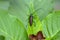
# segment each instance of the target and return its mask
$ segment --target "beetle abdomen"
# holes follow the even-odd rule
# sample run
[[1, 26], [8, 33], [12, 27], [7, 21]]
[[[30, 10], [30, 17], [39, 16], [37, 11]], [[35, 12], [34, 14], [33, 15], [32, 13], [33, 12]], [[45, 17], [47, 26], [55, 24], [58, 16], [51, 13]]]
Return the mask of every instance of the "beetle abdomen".
[[33, 22], [33, 16], [31, 15], [30, 14], [29, 21], [30, 26], [32, 26]]

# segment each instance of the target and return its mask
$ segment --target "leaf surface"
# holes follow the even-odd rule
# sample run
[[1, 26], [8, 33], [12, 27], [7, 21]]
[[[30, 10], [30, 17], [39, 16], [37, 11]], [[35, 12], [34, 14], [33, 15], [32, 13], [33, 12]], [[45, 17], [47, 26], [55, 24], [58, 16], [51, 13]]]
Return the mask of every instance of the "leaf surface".
[[[3, 4], [3, 8], [4, 6], [5, 5], [5, 6], [4, 10], [2, 7], [0, 10], [0, 40], [28, 40], [28, 36], [23, 24], [23, 23], [14, 16], [8, 14], [8, 10], [5, 9], [8, 9], [6, 5], [7, 5], [7, 4]], [[4, 3], [5, 3], [5, 2], [4, 1]]]
[[44, 17], [45, 19], [45, 15], [46, 17], [50, 11], [51, 11], [53, 7], [54, 1], [50, 0], [36, 0], [38, 1], [34, 0], [8, 0], [10, 1], [10, 5], [9, 12], [11, 15], [18, 16], [16, 17], [20, 19], [18, 20], [20, 20], [24, 23], [25, 27], [28, 23], [29, 19], [28, 19], [31, 13], [34, 15], [35, 15], [35, 11], [36, 13], [39, 17], [39, 18], [41, 21]]
[[43, 31], [45, 35], [45, 37], [50, 39], [51, 40], [59, 40], [60, 38], [59, 39], [60, 35], [60, 11], [55, 11], [57, 12], [53, 12], [53, 14], [48, 15], [42, 22], [43, 27]]

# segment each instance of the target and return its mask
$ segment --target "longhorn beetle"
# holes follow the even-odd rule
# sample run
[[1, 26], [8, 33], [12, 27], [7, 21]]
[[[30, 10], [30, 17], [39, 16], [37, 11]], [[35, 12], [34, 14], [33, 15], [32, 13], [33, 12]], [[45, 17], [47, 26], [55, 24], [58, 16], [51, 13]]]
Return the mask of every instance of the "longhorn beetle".
[[29, 19], [29, 23], [31, 27], [33, 23], [33, 13], [36, 13], [34, 12], [40, 10], [38, 9], [36, 10], [30, 14]]
[[40, 9], [42, 8], [39, 8], [34, 11], [34, 12], [30, 13], [32, 12], [30, 12], [31, 11], [28, 5], [26, 3], [25, 6], [29, 9], [30, 14], [31, 13], [30, 15], [29, 18], [29, 23], [31, 27], [33, 23], [33, 13], [35, 13], [36, 10], [37, 11]]
[[33, 22], [33, 16], [34, 15], [30, 14], [29, 21], [30, 26], [32, 26]]

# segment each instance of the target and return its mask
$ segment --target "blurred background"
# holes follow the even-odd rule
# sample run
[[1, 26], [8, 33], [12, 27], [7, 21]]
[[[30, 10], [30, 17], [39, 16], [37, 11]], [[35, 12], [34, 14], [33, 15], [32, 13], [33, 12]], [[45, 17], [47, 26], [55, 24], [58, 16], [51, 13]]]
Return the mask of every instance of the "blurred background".
[[56, 10], [60, 10], [60, 0], [55, 0], [55, 4], [54, 9]]

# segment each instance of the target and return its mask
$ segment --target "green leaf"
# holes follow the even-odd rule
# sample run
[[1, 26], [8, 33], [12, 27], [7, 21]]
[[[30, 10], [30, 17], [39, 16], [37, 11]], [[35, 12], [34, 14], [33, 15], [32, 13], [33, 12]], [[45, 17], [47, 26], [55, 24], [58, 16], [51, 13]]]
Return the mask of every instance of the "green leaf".
[[60, 38], [60, 11], [56, 11], [58, 12], [53, 12], [53, 14], [48, 15], [42, 22], [43, 27], [43, 31], [45, 35], [45, 37], [51, 40], [59, 40]]
[[38, 18], [42, 21], [49, 13], [50, 11], [51, 13], [54, 9], [53, 10], [54, 4], [54, 0], [36, 0], [38, 1], [35, 0], [34, 3], [34, 9], [38, 9], [38, 11], [36, 11], [38, 16], [40, 17]]
[[2, 35], [0, 35], [0, 40], [5, 40], [5, 37]]
[[[22, 23], [17, 19], [11, 16], [11, 17], [7, 15], [3, 16], [0, 16], [0, 35], [3, 35], [4, 36], [6, 40], [28, 40], [27, 32], [26, 31]], [[4, 14], [3, 13], [3, 15], [4, 15]]]
[[8, 14], [9, 2], [7, 1], [0, 1], [0, 16], [2, 16], [2, 17], [7, 15]]
[[[40, 17], [38, 18], [42, 20], [47, 14], [48, 16], [48, 12], [52, 10], [53, 5], [54, 1], [50, 0], [36, 0], [38, 1], [34, 0], [8, 0], [10, 1], [10, 5], [9, 12], [11, 15], [17, 16], [18, 19], [19, 17], [19, 21], [20, 19], [22, 23], [23, 22], [25, 26], [29, 23], [28, 22], [27, 20], [30, 14], [33, 13], [33, 15], [36, 14], [32, 12], [37, 12], [37, 15]], [[38, 11], [35, 11], [36, 10]]]
[[8, 10], [8, 8], [10, 3], [7, 1], [0, 1], [0, 9], [7, 10]]
[[[26, 31], [22, 22], [16, 18], [16, 17], [9, 14], [8, 15], [8, 10], [2, 9], [0, 9], [0, 40], [28, 40], [28, 36]], [[6, 8], [7, 8], [7, 7], [6, 6]]]
[[35, 35], [38, 33], [36, 32], [42, 31], [42, 25], [40, 21], [38, 16], [36, 14], [33, 19], [33, 22], [31, 27], [29, 22], [27, 26], [27, 31], [28, 35], [34, 34]]

